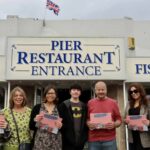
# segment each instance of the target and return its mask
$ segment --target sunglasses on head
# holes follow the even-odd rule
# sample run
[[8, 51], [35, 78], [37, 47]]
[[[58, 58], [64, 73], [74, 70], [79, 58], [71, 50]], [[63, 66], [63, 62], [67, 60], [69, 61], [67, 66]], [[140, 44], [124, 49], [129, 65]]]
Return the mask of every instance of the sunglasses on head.
[[139, 92], [138, 90], [132, 90], [134, 91], [129, 91], [129, 93], [130, 95], [134, 93], [135, 93], [135, 94]]

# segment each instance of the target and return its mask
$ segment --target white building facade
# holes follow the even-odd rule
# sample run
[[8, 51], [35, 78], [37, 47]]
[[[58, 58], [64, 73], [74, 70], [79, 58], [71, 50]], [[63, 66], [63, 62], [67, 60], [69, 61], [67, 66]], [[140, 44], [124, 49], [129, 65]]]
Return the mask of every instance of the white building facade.
[[[69, 98], [69, 94], [68, 90], [70, 85], [73, 83], [77, 83], [81, 84], [83, 91], [81, 98], [85, 103], [94, 96], [93, 88], [96, 81], [101, 80], [105, 81], [108, 86], [108, 95], [117, 100], [123, 117], [124, 109], [127, 99], [126, 91], [130, 82], [141, 82], [144, 86], [148, 95], [150, 94], [150, 28], [149, 30], [150, 21], [134, 21], [128, 18], [116, 20], [86, 20], [54, 21], [31, 19], [22, 19], [15, 16], [8, 16], [7, 20], [0, 20], [0, 96], [1, 108], [9, 106], [9, 95], [12, 88], [16, 86], [21, 86], [26, 91], [29, 101], [28, 105], [31, 107], [37, 103], [40, 103], [42, 99], [43, 89], [47, 84], [54, 84], [58, 90], [58, 95], [61, 102]], [[123, 125], [117, 130], [117, 141], [119, 150], [126, 150], [125, 129]]]

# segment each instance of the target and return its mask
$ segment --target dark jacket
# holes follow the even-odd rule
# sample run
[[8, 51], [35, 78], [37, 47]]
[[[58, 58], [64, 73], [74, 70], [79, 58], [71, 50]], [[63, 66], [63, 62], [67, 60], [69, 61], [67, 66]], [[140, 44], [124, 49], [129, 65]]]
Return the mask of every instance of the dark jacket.
[[36, 123], [34, 120], [34, 118], [35, 118], [37, 114], [39, 114], [41, 106], [41, 104], [38, 104], [34, 106], [31, 112], [30, 120], [29, 125], [30, 130], [33, 130], [33, 137], [31, 141], [31, 145], [33, 148], [34, 142], [35, 135], [37, 130]]
[[33, 130], [35, 133], [37, 129], [36, 125], [36, 121], [35, 123], [34, 118], [37, 117], [35, 116], [39, 114], [41, 106], [41, 104], [38, 104], [34, 106], [31, 112], [30, 120], [29, 125], [30, 130]]
[[87, 141], [87, 137], [88, 129], [86, 124], [87, 116], [87, 108], [85, 104], [81, 102], [82, 112], [81, 124], [80, 133], [80, 138], [78, 143], [76, 143], [75, 136], [74, 127], [73, 112], [72, 114], [71, 104], [70, 100], [65, 100], [67, 101], [62, 102], [59, 106], [58, 108], [60, 116], [63, 120], [62, 121], [63, 125], [61, 129], [62, 134], [63, 148], [63, 149], [67, 150], [65, 149], [68, 149], [63, 147], [65, 147], [70, 145], [70, 146], [70, 150], [74, 148], [71, 148], [72, 147], [83, 147], [86, 141]]

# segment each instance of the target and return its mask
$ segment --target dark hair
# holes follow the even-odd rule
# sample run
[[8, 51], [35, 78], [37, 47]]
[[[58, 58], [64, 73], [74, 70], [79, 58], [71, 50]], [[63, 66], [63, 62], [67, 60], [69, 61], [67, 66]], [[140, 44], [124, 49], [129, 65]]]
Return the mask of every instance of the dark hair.
[[46, 95], [47, 94], [49, 90], [53, 89], [54, 90], [56, 95], [56, 99], [54, 100], [54, 104], [57, 104], [58, 103], [58, 99], [57, 90], [55, 87], [56, 86], [49, 85], [45, 87], [43, 95], [43, 102], [46, 103], [47, 102]]
[[71, 89], [76, 89], [81, 91], [82, 93], [82, 89], [80, 85], [78, 84], [73, 84], [72, 86], [71, 84], [69, 91], [73, 90]]
[[148, 101], [146, 97], [146, 93], [142, 84], [138, 83], [133, 83], [129, 85], [128, 92], [128, 97], [131, 109], [132, 107], [133, 109], [135, 101], [134, 100], [132, 96], [130, 95], [132, 94], [129, 94], [132, 87], [135, 87], [138, 92], [139, 92], [141, 97], [140, 106], [143, 105], [148, 106]]

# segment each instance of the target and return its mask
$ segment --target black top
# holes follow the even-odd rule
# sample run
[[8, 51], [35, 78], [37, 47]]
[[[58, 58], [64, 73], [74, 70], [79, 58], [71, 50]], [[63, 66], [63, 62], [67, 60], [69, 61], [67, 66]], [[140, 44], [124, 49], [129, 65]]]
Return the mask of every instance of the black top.
[[[133, 144], [133, 150], [143, 150], [140, 137], [139, 131], [136, 131], [132, 130]], [[129, 115], [140, 115], [140, 107], [135, 107], [137, 108], [130, 108], [129, 111]]]
[[[80, 102], [81, 106], [81, 119], [79, 137], [78, 135], [79, 139], [78, 140], [74, 140], [76, 139], [75, 128], [74, 120], [73, 115], [71, 104], [70, 100], [65, 100], [67, 101], [62, 102], [58, 108], [60, 116], [63, 120], [62, 121], [63, 125], [61, 130], [62, 134], [63, 146], [63, 150], [73, 150], [77, 149], [80, 150], [79, 146], [80, 147], [83, 147], [86, 141], [87, 141], [87, 137], [88, 129], [86, 124], [87, 118], [87, 109], [86, 105], [82, 102]], [[77, 147], [79, 148], [74, 148]]]

